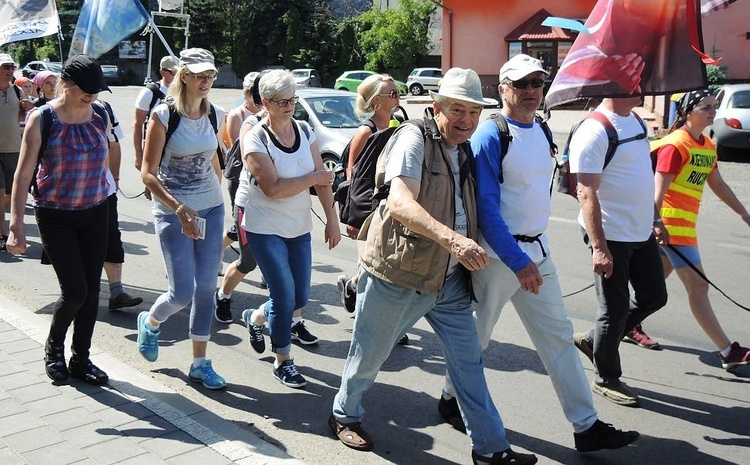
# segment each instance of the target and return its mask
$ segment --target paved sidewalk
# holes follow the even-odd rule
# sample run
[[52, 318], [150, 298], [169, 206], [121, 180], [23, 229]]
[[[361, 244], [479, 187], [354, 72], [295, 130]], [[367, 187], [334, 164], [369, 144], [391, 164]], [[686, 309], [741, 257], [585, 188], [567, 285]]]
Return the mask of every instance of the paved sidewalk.
[[43, 344], [49, 325], [46, 319], [0, 296], [0, 465], [30, 464], [34, 465], [97, 464], [138, 464], [222, 465], [235, 463], [240, 465], [271, 464], [298, 465], [302, 463], [236, 425], [219, 417], [94, 347], [91, 358], [110, 375], [110, 386], [100, 387], [92, 386], [77, 380], [54, 385], [43, 370]]

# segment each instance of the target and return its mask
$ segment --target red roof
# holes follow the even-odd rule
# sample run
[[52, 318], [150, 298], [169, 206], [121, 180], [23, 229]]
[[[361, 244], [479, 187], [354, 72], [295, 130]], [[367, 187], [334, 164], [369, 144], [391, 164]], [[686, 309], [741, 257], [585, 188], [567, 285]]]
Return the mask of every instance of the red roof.
[[574, 31], [570, 31], [560, 28], [554, 27], [542, 26], [543, 21], [552, 15], [544, 9], [540, 9], [539, 11], [514, 30], [504, 37], [506, 41], [541, 40], [556, 40], [573, 41], [577, 35]]

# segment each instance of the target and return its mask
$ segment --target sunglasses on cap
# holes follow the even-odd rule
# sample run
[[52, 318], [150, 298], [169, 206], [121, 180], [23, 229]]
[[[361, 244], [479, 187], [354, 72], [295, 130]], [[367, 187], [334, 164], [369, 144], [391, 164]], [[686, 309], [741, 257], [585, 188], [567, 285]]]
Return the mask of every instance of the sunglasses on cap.
[[399, 92], [396, 90], [391, 90], [390, 92], [386, 93], [382, 93], [378, 94], [379, 96], [390, 97], [391, 99], [395, 99], [399, 98]]
[[533, 89], [541, 88], [544, 84], [544, 80], [540, 78], [535, 78], [533, 79], [523, 79], [512, 81], [510, 81], [511, 86], [515, 89], [519, 90], [523, 90], [527, 89], [530, 84]]

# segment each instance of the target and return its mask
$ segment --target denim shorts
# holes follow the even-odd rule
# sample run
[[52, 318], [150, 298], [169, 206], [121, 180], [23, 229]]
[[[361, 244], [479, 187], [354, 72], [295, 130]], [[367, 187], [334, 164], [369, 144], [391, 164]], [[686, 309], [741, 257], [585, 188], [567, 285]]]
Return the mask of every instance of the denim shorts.
[[660, 247], [661, 253], [667, 257], [671, 263], [674, 269], [689, 267], [689, 264], [687, 263], [674, 252], [671, 247], [673, 247], [681, 253], [694, 265], [698, 266], [701, 262], [698, 246], [674, 245], [669, 246], [664, 246]]

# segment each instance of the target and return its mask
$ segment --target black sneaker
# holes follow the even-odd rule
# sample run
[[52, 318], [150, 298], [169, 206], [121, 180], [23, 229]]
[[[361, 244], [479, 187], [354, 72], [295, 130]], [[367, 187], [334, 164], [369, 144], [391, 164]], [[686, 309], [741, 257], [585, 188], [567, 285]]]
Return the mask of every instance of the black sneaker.
[[117, 296], [109, 299], [108, 310], [117, 310], [123, 308], [127, 308], [136, 306], [142, 303], [143, 299], [140, 297], [134, 297], [124, 292]]
[[337, 279], [337, 287], [339, 291], [340, 295], [340, 299], [343, 306], [347, 312], [352, 313], [355, 311], [356, 299], [356, 291], [352, 291], [351, 279], [344, 275], [340, 275]]
[[300, 344], [307, 345], [313, 345], [318, 343], [319, 339], [315, 336], [309, 332], [304, 323], [304, 320], [302, 320], [292, 326], [291, 331], [291, 339], [294, 340], [299, 341]]
[[10, 236], [5, 235], [1, 235], [3, 236], [0, 236], [0, 251], [7, 251], [7, 241], [9, 237]]
[[454, 397], [449, 400], [447, 400], [441, 395], [438, 405], [438, 409], [439, 413], [444, 420], [452, 425], [457, 430], [466, 434], [466, 430], [456, 398]]
[[303, 376], [299, 372], [292, 359], [282, 362], [278, 368], [273, 368], [272, 372], [273, 376], [286, 386], [294, 388], [300, 388], [306, 386], [307, 382]]
[[218, 322], [227, 324], [232, 323], [233, 319], [231, 311], [231, 299], [219, 299], [218, 290], [215, 294], [215, 302], [216, 306], [214, 316]]
[[407, 334], [405, 334], [395, 343], [398, 345], [403, 345], [401, 346], [409, 345], [409, 338]]
[[628, 445], [635, 441], [639, 438], [639, 433], [635, 431], [623, 431], [615, 428], [610, 424], [606, 424], [598, 419], [589, 429], [581, 433], [574, 433], [575, 449], [580, 452], [586, 452], [597, 451], [603, 449], [617, 449]]
[[251, 322], [251, 315], [255, 309], [245, 309], [242, 314], [242, 319], [248, 329], [249, 333], [250, 344], [257, 353], [263, 353], [265, 350], [264, 325], [256, 325]]

